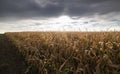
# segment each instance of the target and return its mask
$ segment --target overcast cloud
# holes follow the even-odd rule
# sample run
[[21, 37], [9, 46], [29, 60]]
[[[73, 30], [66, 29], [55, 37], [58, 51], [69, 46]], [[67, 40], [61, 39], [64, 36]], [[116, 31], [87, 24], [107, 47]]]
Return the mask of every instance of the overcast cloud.
[[71, 16], [88, 16], [97, 14], [99, 15], [106, 14], [114, 12], [120, 12], [120, 0], [0, 0], [0, 18], [7, 17], [7, 18], [10, 17], [16, 17], [20, 18], [19, 17], [23, 18], [30, 17], [54, 17], [59, 16], [63, 14]]
[[[87, 21], [81, 24], [86, 24], [88, 23], [93, 25], [93, 23], [90, 23], [99, 20], [97, 23], [99, 23], [98, 26], [101, 25], [102, 25], [101, 19], [102, 20], [112, 23], [117, 24], [117, 27], [120, 28], [120, 24], [119, 26], [120, 20], [120, 0], [0, 0], [0, 22], [5, 24], [6, 20], [7, 21], [16, 20], [19, 22], [21, 21], [19, 20], [25, 20], [29, 19], [34, 20], [37, 18], [37, 21], [39, 18], [39, 22], [40, 21], [44, 19], [47, 20], [53, 18], [58, 18], [64, 15], [67, 16], [71, 17], [74, 20], [80, 20], [82, 18], [86, 18]], [[2, 24], [0, 24], [1, 28], [5, 27], [9, 28], [8, 27]], [[87, 18], [92, 19], [89, 22], [88, 20]], [[6, 24], [10, 26], [10, 23], [6, 23]], [[79, 24], [80, 26], [80, 22], [76, 22]], [[29, 23], [31, 23], [30, 20]], [[104, 24], [106, 24], [105, 21]], [[39, 24], [41, 24], [40, 22]], [[43, 22], [42, 24], [44, 24]], [[64, 24], [63, 22], [62, 24]]]

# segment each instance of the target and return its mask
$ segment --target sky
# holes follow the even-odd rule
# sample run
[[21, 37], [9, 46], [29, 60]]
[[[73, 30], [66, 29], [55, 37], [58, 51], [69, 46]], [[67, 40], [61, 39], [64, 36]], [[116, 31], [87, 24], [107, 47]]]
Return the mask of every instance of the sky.
[[120, 0], [0, 0], [0, 33], [9, 32], [28, 31], [120, 31]]

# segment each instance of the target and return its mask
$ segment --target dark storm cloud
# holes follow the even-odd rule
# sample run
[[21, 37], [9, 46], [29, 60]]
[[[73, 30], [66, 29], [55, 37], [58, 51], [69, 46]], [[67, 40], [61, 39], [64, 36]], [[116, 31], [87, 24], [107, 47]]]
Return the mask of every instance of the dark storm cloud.
[[11, 17], [23, 18], [30, 17], [53, 17], [58, 16], [64, 14], [71, 16], [87, 16], [91, 15], [98, 14], [100, 15], [109, 13], [114, 12], [120, 12], [120, 0], [0, 0], [0, 18]]
[[44, 16], [55, 16], [60, 14], [63, 10], [64, 9], [63, 6], [60, 5], [48, 4], [44, 6], [41, 5], [43, 4], [37, 3], [37, 0], [36, 1], [35, 3], [35, 0], [31, 1], [33, 0], [0, 0], [0, 17], [29, 17]]
[[[68, 7], [67, 6], [68, 9], [67, 14], [75, 16], [73, 15], [78, 16], [80, 15], [81, 16], [87, 16], [96, 14], [100, 15], [109, 13], [114, 12], [120, 12], [120, 7], [119, 9], [120, 5], [120, 0], [76, 0], [76, 2], [70, 3]], [[73, 4], [75, 5], [72, 5]]]

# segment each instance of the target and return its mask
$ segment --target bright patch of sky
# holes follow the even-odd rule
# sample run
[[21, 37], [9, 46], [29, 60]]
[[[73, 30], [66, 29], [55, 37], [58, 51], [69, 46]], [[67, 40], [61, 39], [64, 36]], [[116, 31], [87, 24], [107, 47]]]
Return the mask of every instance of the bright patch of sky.
[[1, 22], [0, 24], [2, 25], [0, 31], [1, 33], [8, 32], [29, 31], [115, 31], [113, 30], [118, 31], [120, 31], [120, 25], [119, 20], [111, 20], [113, 21], [109, 20], [111, 19], [107, 20], [95, 17], [93, 18], [88, 17], [80, 18], [72, 18], [68, 16], [64, 15], [56, 18], [51, 18], [43, 20], [35, 19], [36, 20], [32, 19], [29, 19], [17, 21], [9, 22]]

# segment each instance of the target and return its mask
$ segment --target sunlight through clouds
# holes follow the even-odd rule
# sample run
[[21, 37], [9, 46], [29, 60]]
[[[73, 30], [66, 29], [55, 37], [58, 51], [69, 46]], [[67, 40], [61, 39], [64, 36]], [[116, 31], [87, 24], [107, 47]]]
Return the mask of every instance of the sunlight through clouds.
[[54, 18], [50, 18], [45, 20], [41, 20], [37, 19], [38, 20], [34, 19], [36, 20], [31, 19], [23, 20], [14, 22], [2, 23], [0, 23], [5, 25], [1, 26], [3, 28], [0, 30], [1, 32], [5, 32], [9, 31], [7, 32], [22, 31], [120, 31], [120, 24], [119, 26], [118, 22], [114, 21], [114, 22], [112, 21], [111, 23], [111, 21], [100, 18], [95, 17], [93, 18], [83, 17], [85, 18], [78, 18], [77, 20], [75, 19], [71, 19], [73, 18], [66, 15], [62, 15], [62, 16]]

